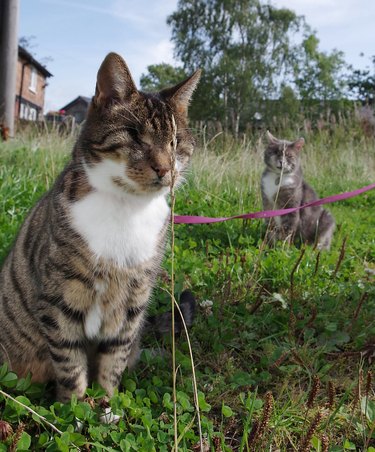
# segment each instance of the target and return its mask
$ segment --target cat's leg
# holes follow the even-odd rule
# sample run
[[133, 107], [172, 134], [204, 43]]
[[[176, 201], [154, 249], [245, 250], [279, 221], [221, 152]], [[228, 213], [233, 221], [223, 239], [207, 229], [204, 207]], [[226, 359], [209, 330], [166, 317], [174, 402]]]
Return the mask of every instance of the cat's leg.
[[45, 295], [41, 297], [39, 308], [36, 314], [47, 345], [49, 350], [50, 364], [53, 369], [56, 386], [56, 394], [59, 401], [65, 402], [70, 400], [72, 394], [76, 395], [78, 399], [84, 398], [88, 382], [88, 365], [86, 347], [86, 342], [83, 335], [82, 316], [77, 312], [70, 310], [61, 297], [50, 297]]
[[98, 382], [106, 391], [108, 396], [111, 397], [118, 386], [125, 368], [135, 363], [135, 360], [139, 354], [139, 342], [140, 334], [143, 324], [145, 311], [147, 306], [147, 299], [137, 307], [129, 308], [124, 316], [125, 320], [119, 333], [114, 336], [109, 335], [108, 333], [101, 337], [97, 350], [97, 360], [98, 366], [96, 378]]
[[317, 248], [323, 250], [329, 250], [335, 228], [335, 222], [332, 215], [326, 210], [323, 210], [322, 214], [321, 214], [317, 228]]
[[265, 221], [267, 227], [265, 237], [266, 242], [269, 246], [273, 247], [276, 245], [278, 234], [278, 228], [279, 230], [277, 223], [276, 218], [270, 218]]
[[130, 357], [136, 353], [132, 353], [133, 344], [140, 344], [137, 340], [138, 334], [135, 334], [134, 337], [129, 336], [125, 328], [117, 337], [109, 338], [100, 341], [97, 351], [98, 357], [97, 381], [106, 391], [108, 397], [111, 397], [118, 386], [120, 384], [122, 375], [126, 367], [130, 364]]
[[280, 224], [278, 230], [278, 240], [281, 240], [291, 245], [294, 241], [295, 237], [298, 230], [300, 220], [300, 216], [299, 212], [294, 212], [280, 217]]
[[59, 347], [52, 346], [50, 350], [56, 381], [56, 396], [58, 401], [66, 402], [70, 400], [72, 395], [75, 394], [78, 399], [83, 399], [85, 396], [88, 383], [88, 376], [87, 357], [84, 348], [80, 345], [72, 343], [64, 343], [63, 347], [57, 346]]

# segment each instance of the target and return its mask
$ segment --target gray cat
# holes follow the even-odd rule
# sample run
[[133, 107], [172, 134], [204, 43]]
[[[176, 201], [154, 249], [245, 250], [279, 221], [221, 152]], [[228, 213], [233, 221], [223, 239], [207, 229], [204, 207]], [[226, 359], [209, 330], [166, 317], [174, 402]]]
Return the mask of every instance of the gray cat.
[[[261, 187], [264, 210], [270, 210], [297, 207], [317, 199], [317, 193], [304, 181], [300, 159], [300, 153], [305, 141], [302, 137], [293, 142], [277, 139], [267, 130], [268, 145], [265, 151], [264, 160], [266, 167], [261, 178]], [[301, 209], [302, 210], [286, 215], [265, 219], [268, 226], [268, 237], [271, 243], [281, 240], [291, 243], [296, 239], [300, 238], [303, 242], [316, 245], [318, 249], [329, 249], [335, 227], [335, 222], [331, 214], [320, 206]]]

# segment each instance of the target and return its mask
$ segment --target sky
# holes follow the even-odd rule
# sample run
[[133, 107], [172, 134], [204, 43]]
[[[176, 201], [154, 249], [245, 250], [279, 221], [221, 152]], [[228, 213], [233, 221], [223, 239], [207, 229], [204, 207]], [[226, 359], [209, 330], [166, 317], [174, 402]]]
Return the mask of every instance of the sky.
[[[106, 54], [111, 51], [119, 53], [126, 61], [138, 86], [141, 74], [147, 72], [147, 66], [163, 62], [173, 64], [179, 64], [174, 58], [170, 27], [166, 23], [167, 16], [177, 9], [178, 0], [20, 0], [19, 37], [30, 37], [31, 49], [37, 59], [43, 63], [45, 57], [50, 57], [52, 61], [47, 61], [47, 69], [54, 75], [48, 81], [46, 93], [45, 111], [60, 109], [80, 95], [92, 97], [94, 91], [97, 71]], [[375, 0], [271, 0], [276, 7], [286, 7], [293, 10], [299, 15], [304, 15], [307, 23], [315, 30], [320, 41], [320, 50], [329, 51], [335, 48], [344, 52], [346, 61], [356, 68], [364, 68], [370, 64], [370, 57], [375, 54]], [[361, 51], [366, 55], [361, 57]]]

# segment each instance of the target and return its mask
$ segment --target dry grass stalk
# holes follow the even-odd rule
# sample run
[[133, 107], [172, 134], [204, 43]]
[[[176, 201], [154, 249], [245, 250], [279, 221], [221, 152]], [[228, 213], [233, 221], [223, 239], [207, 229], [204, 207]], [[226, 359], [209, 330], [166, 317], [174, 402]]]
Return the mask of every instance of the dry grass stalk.
[[290, 350], [295, 362], [299, 364], [300, 366], [304, 367], [305, 365], [305, 364], [300, 356], [295, 349], [292, 349]]
[[279, 367], [285, 360], [291, 351], [287, 350], [272, 364], [271, 368], [275, 369]]
[[354, 411], [358, 404], [361, 398], [363, 381], [363, 370], [361, 369], [359, 369], [358, 380], [357, 385], [355, 389], [354, 398], [353, 397], [352, 407], [353, 411]]
[[321, 252], [319, 251], [316, 256], [315, 268], [314, 271], [313, 276], [315, 277], [318, 271], [320, 263], [320, 260]]
[[[371, 395], [372, 389], [372, 371], [368, 370], [367, 373], [366, 378], [365, 393], [366, 401], [365, 408], [365, 412], [367, 412], [368, 402]], [[368, 446], [370, 443], [372, 436], [373, 438], [373, 433], [375, 429], [375, 422], [373, 422], [368, 432], [365, 444], [365, 450], [367, 450]]]
[[289, 320], [288, 326], [289, 328], [288, 334], [289, 332], [289, 337], [291, 338], [295, 337], [296, 329], [296, 317], [294, 314], [292, 309], [290, 309]]
[[367, 372], [365, 390], [365, 397], [368, 398], [369, 398], [372, 391], [372, 377], [373, 375], [371, 370], [368, 370]]
[[311, 313], [310, 317], [307, 322], [306, 325], [307, 328], [311, 328], [312, 327], [317, 316], [317, 309], [314, 305], [311, 310]]
[[346, 246], [347, 236], [345, 236], [340, 250], [340, 254], [337, 262], [336, 265], [335, 269], [333, 273], [333, 277], [335, 277], [340, 268], [342, 263], [345, 256], [346, 250]]
[[292, 303], [294, 299], [294, 276], [297, 269], [302, 260], [306, 250], [306, 248], [302, 248], [299, 256], [291, 272], [290, 279], [290, 290], [291, 306], [291, 310], [292, 308]]
[[359, 315], [361, 309], [364, 303], [367, 299], [368, 297], [368, 293], [366, 292], [364, 292], [361, 296], [359, 300], [358, 305], [352, 319], [349, 331], [351, 331]]
[[249, 312], [251, 315], [255, 313], [263, 303], [264, 299], [262, 296], [263, 295], [264, 287], [265, 286], [261, 285], [258, 292], [255, 302], [252, 305], [249, 311]]
[[310, 450], [310, 443], [313, 436], [319, 426], [320, 423], [323, 417], [323, 414], [319, 411], [318, 411], [311, 423], [309, 428], [305, 436], [306, 437], [303, 437], [298, 450], [300, 452], [309, 452]]
[[336, 389], [334, 383], [331, 381], [329, 381], [328, 384], [328, 398], [327, 409], [328, 407], [331, 411], [333, 409], [335, 401], [336, 393]]
[[42, 416], [32, 409], [18, 400], [14, 398], [10, 395], [0, 389], [0, 393], [2, 396], [11, 400], [15, 403], [18, 404], [38, 418], [43, 422], [49, 426], [50, 428], [56, 432], [61, 435], [64, 433], [60, 430], [46, 419], [46, 418]]
[[312, 387], [310, 391], [306, 405], [308, 409], [311, 409], [313, 406], [317, 396], [317, 394], [320, 388], [320, 380], [318, 376], [316, 374], [313, 378], [313, 382]]

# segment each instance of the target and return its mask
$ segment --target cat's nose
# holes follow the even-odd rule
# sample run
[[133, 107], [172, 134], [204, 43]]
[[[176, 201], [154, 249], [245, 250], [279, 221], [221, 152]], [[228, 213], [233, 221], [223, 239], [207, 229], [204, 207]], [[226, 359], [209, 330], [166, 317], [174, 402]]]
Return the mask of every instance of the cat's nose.
[[152, 166], [152, 169], [156, 172], [157, 176], [161, 179], [162, 178], [170, 171], [170, 167], [164, 166]]

